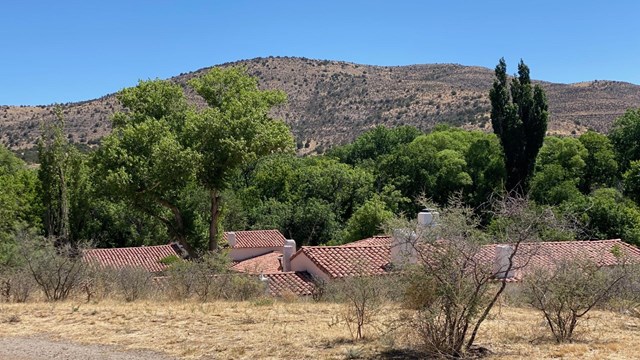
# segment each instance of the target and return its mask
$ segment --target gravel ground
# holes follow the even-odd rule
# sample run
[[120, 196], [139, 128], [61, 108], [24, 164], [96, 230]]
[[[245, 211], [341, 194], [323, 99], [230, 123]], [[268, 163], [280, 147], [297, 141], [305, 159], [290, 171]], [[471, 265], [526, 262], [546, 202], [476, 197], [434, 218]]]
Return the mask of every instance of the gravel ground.
[[7, 360], [42, 360], [46, 359], [65, 360], [174, 360], [176, 359], [161, 354], [149, 351], [124, 351], [114, 346], [98, 345], [85, 345], [61, 341], [56, 341], [41, 337], [11, 337], [7, 338], [0, 338], [0, 359]]

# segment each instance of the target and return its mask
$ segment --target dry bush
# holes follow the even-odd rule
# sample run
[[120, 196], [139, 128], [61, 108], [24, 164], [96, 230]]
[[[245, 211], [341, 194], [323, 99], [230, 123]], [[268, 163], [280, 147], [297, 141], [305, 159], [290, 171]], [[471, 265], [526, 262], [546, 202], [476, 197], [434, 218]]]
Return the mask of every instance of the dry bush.
[[97, 266], [92, 266], [90, 263], [87, 267], [85, 279], [80, 283], [79, 288], [80, 293], [85, 297], [87, 302], [94, 301], [96, 302], [113, 297], [117, 291], [116, 280], [118, 272], [112, 268]]
[[167, 289], [170, 296], [174, 299], [186, 299], [195, 296], [202, 302], [219, 299], [230, 300], [248, 300], [265, 294], [265, 285], [255, 276], [233, 273], [229, 271], [230, 260], [225, 252], [218, 253], [208, 253], [192, 261], [182, 261], [174, 263], [167, 272]]
[[0, 294], [5, 302], [25, 303], [31, 296], [36, 288], [32, 275], [24, 269], [14, 269], [4, 273], [0, 278]]
[[48, 301], [56, 301], [65, 300], [79, 285], [83, 280], [85, 275], [86, 265], [82, 260], [80, 255], [81, 251], [81, 246], [72, 246], [68, 244], [62, 244], [55, 247], [53, 239], [30, 239], [21, 244], [20, 254], [25, 264], [26, 268], [42, 291]]
[[626, 271], [623, 266], [615, 268], [605, 268], [592, 261], [578, 258], [561, 260], [554, 269], [542, 268], [536, 269], [531, 275], [527, 276], [524, 286], [531, 305], [542, 313], [549, 329], [552, 333], [557, 343], [570, 342], [574, 340], [574, 332], [580, 320], [596, 307], [604, 304], [615, 296], [627, 275]]
[[264, 296], [267, 291], [266, 283], [260, 281], [257, 277], [243, 274], [231, 274], [219, 276], [216, 282], [217, 286], [221, 290], [217, 295], [218, 299], [243, 301]]
[[385, 302], [390, 299], [395, 283], [395, 277], [389, 276], [374, 276], [360, 275], [332, 281], [328, 286], [328, 297], [334, 301], [341, 302], [343, 305], [341, 312], [334, 317], [332, 321], [331, 326], [344, 323], [347, 327], [354, 340], [360, 340], [365, 338], [365, 327], [370, 333], [374, 330], [380, 330], [383, 325], [380, 320], [380, 316]]
[[144, 269], [138, 268], [127, 267], [113, 271], [114, 277], [114, 284], [117, 291], [123, 298], [126, 302], [130, 302], [147, 297], [151, 293], [152, 289], [151, 278], [152, 280], [153, 275]]
[[199, 274], [195, 271], [197, 266], [194, 263], [185, 261], [172, 264], [167, 273], [167, 293], [172, 299], [183, 300], [190, 298], [194, 292], [195, 285], [198, 280]]
[[403, 314], [402, 321], [419, 340], [418, 348], [430, 356], [447, 357], [462, 357], [483, 351], [474, 345], [481, 326], [507, 287], [507, 281], [495, 281], [496, 275], [490, 264], [480, 256], [484, 245], [490, 243], [508, 243], [512, 251], [507, 260], [508, 266], [500, 274], [510, 274], [519, 269], [515, 262], [516, 254], [527, 263], [527, 254], [518, 254], [521, 243], [539, 241], [542, 232], [559, 225], [550, 210], [530, 207], [526, 199], [506, 197], [497, 201], [493, 205], [495, 218], [499, 220], [489, 236], [479, 230], [479, 220], [472, 210], [466, 207], [457, 199], [452, 200], [448, 206], [440, 210], [440, 217], [436, 226], [420, 226], [414, 222], [398, 220], [389, 224], [390, 230], [403, 247], [410, 247], [416, 259], [415, 264], [404, 267], [407, 287], [404, 298], [404, 305], [411, 310]]

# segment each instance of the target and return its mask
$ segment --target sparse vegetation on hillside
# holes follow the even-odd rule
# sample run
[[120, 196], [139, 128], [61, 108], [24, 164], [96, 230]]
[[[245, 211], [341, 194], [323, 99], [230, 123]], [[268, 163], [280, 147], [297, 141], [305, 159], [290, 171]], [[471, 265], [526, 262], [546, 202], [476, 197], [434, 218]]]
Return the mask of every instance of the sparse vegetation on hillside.
[[[392, 126], [411, 125], [424, 131], [442, 123], [485, 130], [490, 124], [489, 119], [490, 106], [487, 94], [492, 82], [492, 73], [489, 69], [448, 64], [418, 65], [390, 67], [372, 66], [333, 61], [288, 57], [271, 57], [248, 60], [220, 66], [245, 65], [250, 74], [258, 78], [262, 89], [283, 89], [289, 96], [289, 104], [275, 112], [275, 116], [284, 119], [291, 127], [296, 139], [300, 143], [299, 153], [313, 152], [319, 146], [324, 149], [351, 141], [358, 135], [376, 125]], [[577, 84], [540, 83], [548, 95], [550, 112], [550, 132], [562, 134], [580, 134], [591, 128], [602, 133], [608, 131], [613, 120], [628, 108], [640, 106], [640, 87], [632, 84], [609, 81], [594, 81]], [[67, 120], [65, 132], [70, 142], [94, 145], [111, 130], [109, 118], [112, 114], [122, 109], [112, 93], [99, 99], [76, 103], [63, 104], [63, 115]], [[54, 120], [53, 106], [0, 106], [0, 141], [12, 149], [32, 148], [39, 136], [40, 123]], [[171, 79], [186, 87], [187, 81], [209, 70], [201, 69]], [[194, 103], [204, 106], [204, 102], [191, 90], [187, 96]]]

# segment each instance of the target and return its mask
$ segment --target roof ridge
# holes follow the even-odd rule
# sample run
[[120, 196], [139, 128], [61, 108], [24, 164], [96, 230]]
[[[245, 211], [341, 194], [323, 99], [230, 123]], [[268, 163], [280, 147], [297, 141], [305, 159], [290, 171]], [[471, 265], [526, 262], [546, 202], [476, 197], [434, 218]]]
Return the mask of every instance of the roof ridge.
[[112, 250], [123, 249], [121, 250], [128, 249], [136, 249], [145, 248], [162, 247], [166, 247], [168, 246], [172, 248], [173, 244], [165, 244], [163, 245], [145, 245], [137, 246], [121, 247], [101, 248], [90, 248], [83, 250], [85, 251], [100, 250]]
[[388, 245], [362, 245], [356, 244], [349, 246], [345, 246], [350, 244], [348, 243], [346, 244], [338, 245], [333, 245], [327, 246], [323, 245], [307, 246], [301, 246], [300, 250], [307, 249], [313, 249], [320, 248], [324, 249], [343, 248], [349, 247], [356, 248], [356, 247], [363, 248], [367, 248], [374, 247], [372, 248], [388, 247]]

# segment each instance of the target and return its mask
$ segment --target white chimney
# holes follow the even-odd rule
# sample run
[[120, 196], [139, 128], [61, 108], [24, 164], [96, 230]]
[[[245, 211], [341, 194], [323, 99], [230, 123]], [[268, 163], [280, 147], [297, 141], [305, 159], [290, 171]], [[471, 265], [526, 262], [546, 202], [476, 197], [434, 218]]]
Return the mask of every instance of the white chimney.
[[430, 209], [426, 209], [418, 213], [418, 224], [421, 226], [434, 226], [436, 225], [438, 220], [439, 214], [438, 212], [431, 211]]
[[509, 268], [510, 262], [510, 258], [514, 251], [514, 248], [510, 245], [506, 245], [502, 244], [500, 245], [496, 245], [494, 264], [494, 268], [493, 270], [495, 277], [499, 279], [503, 279], [512, 278], [515, 272], [513, 263], [510, 269], [507, 274], [507, 271]]
[[296, 251], [296, 245], [295, 241], [291, 239], [286, 239], [285, 242], [283, 249], [282, 266], [283, 273], [284, 272], [292, 271], [291, 266], [291, 258], [294, 254]]
[[415, 263], [417, 258], [415, 243], [416, 237], [415, 233], [408, 229], [397, 229], [393, 231], [392, 244], [390, 251], [391, 263], [398, 265], [402, 265], [408, 263]]
[[228, 243], [231, 248], [235, 247], [236, 243], [236, 236], [235, 232], [227, 232], [227, 239]]

